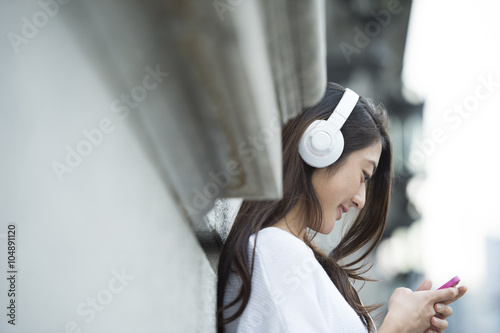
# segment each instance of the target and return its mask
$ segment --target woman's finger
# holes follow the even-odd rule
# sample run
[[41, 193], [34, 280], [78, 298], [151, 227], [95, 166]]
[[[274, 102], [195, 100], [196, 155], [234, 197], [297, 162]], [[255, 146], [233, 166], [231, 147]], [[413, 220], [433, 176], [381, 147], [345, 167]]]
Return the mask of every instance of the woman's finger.
[[433, 304], [437, 303], [448, 304], [459, 295], [459, 290], [455, 287], [452, 287], [444, 289], [439, 290], [423, 291], [419, 292], [422, 293], [426, 293], [430, 297], [429, 301]]
[[444, 330], [448, 328], [448, 323], [445, 319], [441, 319], [436, 317], [434, 317], [431, 319], [431, 323], [433, 327], [431, 327], [431, 330], [439, 332]]
[[450, 300], [448, 300], [441, 303], [445, 304], [449, 304], [454, 302], [460, 298], [467, 292], [468, 288], [467, 286], [461, 286], [457, 288], [459, 292], [457, 296]]
[[429, 279], [425, 279], [419, 286], [416, 290], [417, 291], [423, 291], [430, 290], [432, 286], [432, 281]]
[[451, 306], [440, 303], [436, 303], [438, 304], [435, 304], [434, 308], [437, 313], [437, 317], [443, 319], [445, 319], [449, 317], [453, 314], [453, 310], [452, 310]]

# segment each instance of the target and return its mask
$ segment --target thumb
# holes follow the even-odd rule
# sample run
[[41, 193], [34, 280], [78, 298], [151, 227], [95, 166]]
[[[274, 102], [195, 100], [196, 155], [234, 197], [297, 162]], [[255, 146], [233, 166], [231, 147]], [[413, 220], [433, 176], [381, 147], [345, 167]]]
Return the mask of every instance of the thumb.
[[442, 290], [429, 291], [433, 293], [432, 298], [435, 304], [436, 303], [441, 302], [453, 299], [457, 296], [459, 292], [458, 288], [454, 287], [448, 287], [450, 288], [440, 289]]
[[432, 285], [432, 281], [429, 279], [425, 279], [419, 286], [416, 290], [417, 291], [426, 291], [431, 289]]

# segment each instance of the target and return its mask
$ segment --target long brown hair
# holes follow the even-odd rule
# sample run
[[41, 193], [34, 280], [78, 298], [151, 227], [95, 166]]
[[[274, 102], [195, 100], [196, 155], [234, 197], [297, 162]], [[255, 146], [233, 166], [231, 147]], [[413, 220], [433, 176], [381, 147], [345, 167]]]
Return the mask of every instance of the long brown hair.
[[[218, 268], [217, 303], [217, 318], [218, 332], [224, 332], [224, 325], [238, 318], [243, 312], [250, 298], [255, 246], [252, 255], [252, 265], [248, 261], [248, 247], [249, 237], [255, 233], [255, 243], [259, 230], [274, 225], [297, 205], [301, 204], [304, 224], [302, 231], [307, 227], [313, 230], [320, 230], [322, 218], [322, 208], [311, 180], [315, 168], [308, 165], [301, 158], [298, 151], [299, 140], [306, 129], [315, 119], [328, 119], [340, 100], [345, 90], [342, 86], [329, 82], [323, 99], [313, 107], [306, 108], [298, 115], [286, 123], [282, 131], [283, 195], [282, 200], [266, 201], [244, 200], [240, 208], [221, 252]], [[366, 203], [357, 216], [336, 247], [327, 255], [311, 244], [314, 237], [305, 233], [304, 241], [313, 251], [316, 258], [347, 302], [358, 314], [369, 331], [373, 329], [368, 313], [374, 310], [377, 306], [364, 306], [349, 279], [367, 281], [362, 275], [366, 272], [364, 260], [381, 239], [387, 218], [392, 176], [392, 147], [387, 131], [387, 111], [380, 105], [376, 105], [368, 99], [361, 96], [354, 109], [341, 129], [345, 142], [344, 150], [338, 161], [328, 167], [328, 171], [334, 172], [352, 152], [365, 148], [376, 142], [382, 142], [382, 151], [378, 166], [366, 190]], [[234, 271], [241, 279], [241, 288], [235, 300], [224, 306], [224, 294], [230, 271]], [[242, 302], [236, 312], [228, 318], [223, 317], [223, 311], [239, 302]], [[347, 262], [347, 257], [359, 250], [363, 251], [355, 258]]]

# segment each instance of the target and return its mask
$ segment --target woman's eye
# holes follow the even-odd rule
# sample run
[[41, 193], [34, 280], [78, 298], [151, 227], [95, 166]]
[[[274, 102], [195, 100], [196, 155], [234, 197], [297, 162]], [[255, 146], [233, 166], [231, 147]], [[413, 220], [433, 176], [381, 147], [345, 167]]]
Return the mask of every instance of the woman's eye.
[[365, 173], [364, 174], [364, 182], [369, 183], [371, 179], [369, 175]]

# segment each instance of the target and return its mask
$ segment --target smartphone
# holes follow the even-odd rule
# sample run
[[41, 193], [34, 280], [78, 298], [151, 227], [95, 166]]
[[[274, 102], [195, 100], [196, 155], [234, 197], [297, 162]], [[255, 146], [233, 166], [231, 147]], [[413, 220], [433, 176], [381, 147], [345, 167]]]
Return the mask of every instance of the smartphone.
[[460, 278], [457, 276], [454, 277], [440, 287], [439, 286], [438, 290], [447, 288], [456, 286], [460, 281]]

